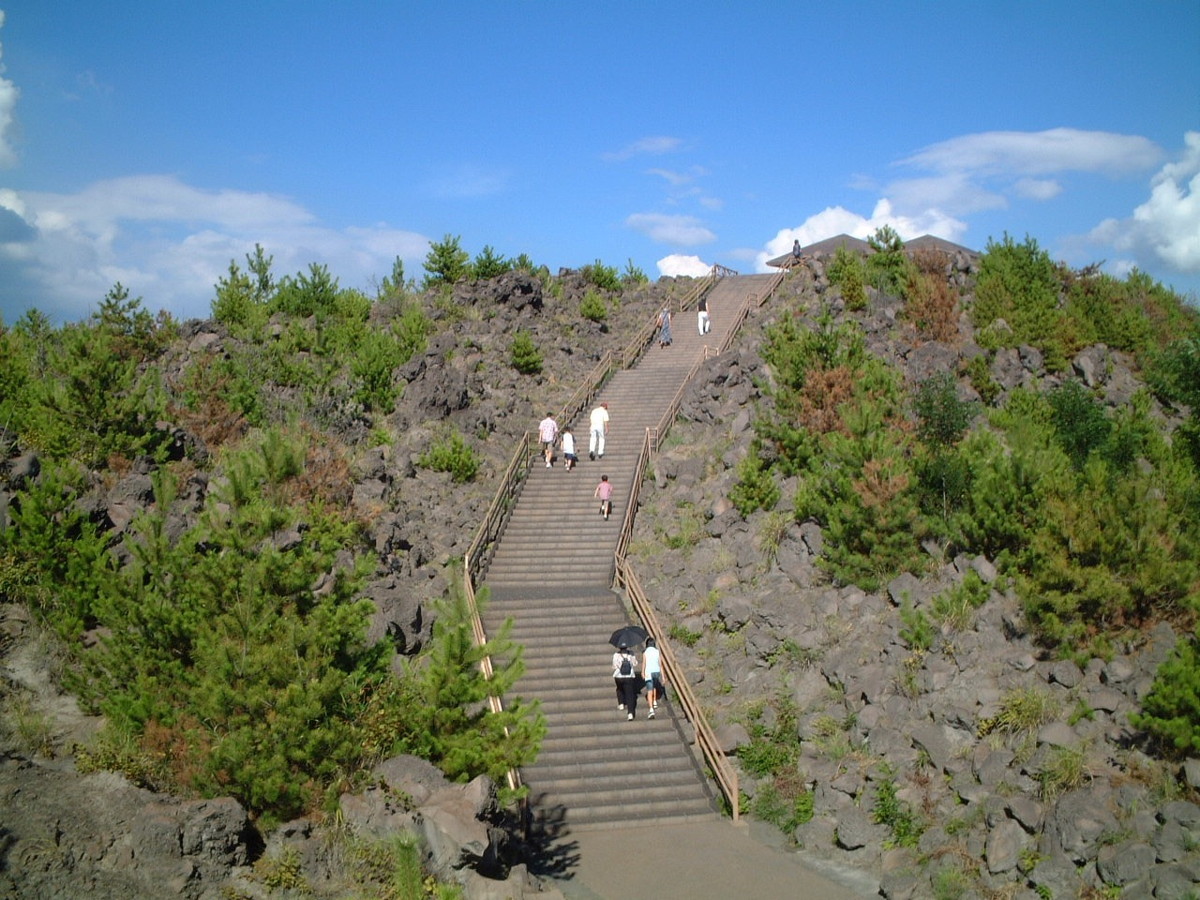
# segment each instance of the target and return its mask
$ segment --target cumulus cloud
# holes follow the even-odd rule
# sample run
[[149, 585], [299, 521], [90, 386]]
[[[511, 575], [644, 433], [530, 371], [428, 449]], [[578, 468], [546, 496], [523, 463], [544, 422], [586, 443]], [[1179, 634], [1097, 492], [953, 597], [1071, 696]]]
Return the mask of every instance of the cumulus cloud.
[[802, 246], [842, 234], [864, 239], [874, 234], [877, 229], [885, 225], [891, 226], [905, 241], [926, 234], [930, 234], [957, 242], [967, 230], [966, 223], [936, 210], [928, 210], [917, 216], [897, 215], [888, 199], [880, 199], [869, 216], [865, 217], [839, 206], [827, 208], [808, 218], [799, 227], [782, 229], [767, 244], [765, 250], [758, 252], [755, 259], [757, 272], [770, 271], [767, 261], [790, 251], [794, 241], [798, 240]]
[[682, 140], [676, 137], [662, 136], [652, 136], [642, 138], [619, 150], [607, 152], [602, 155], [605, 160], [617, 162], [627, 160], [638, 156], [667, 154], [676, 150], [682, 145]]
[[679, 276], [702, 277], [708, 274], [711, 269], [711, 265], [702, 261], [699, 257], [692, 255], [673, 254], [656, 261], [660, 276], [667, 276], [674, 277]]
[[1157, 263], [1179, 273], [1200, 273], [1200, 132], [1188, 132], [1185, 136], [1185, 148], [1179, 159], [1164, 166], [1150, 181], [1150, 197], [1135, 209], [1130, 217], [1123, 219], [1107, 219], [1094, 228], [1088, 236], [1092, 242], [1110, 246], [1129, 257], [1115, 265], [1126, 269], [1139, 264], [1141, 268], [1154, 268]]
[[322, 225], [308, 210], [288, 198], [263, 193], [195, 188], [171, 176], [152, 175], [118, 178], [95, 183], [74, 194], [0, 190], [0, 315], [10, 323], [31, 306], [62, 320], [78, 319], [91, 311], [118, 280], [151, 309], [164, 309], [181, 318], [208, 316], [215, 282], [227, 272], [230, 259], [240, 262], [259, 242], [273, 259], [276, 274], [295, 274], [314, 262], [328, 265], [346, 287], [367, 288], [371, 279], [390, 273], [395, 256], [418, 266], [430, 246], [426, 236], [381, 225], [335, 230]]
[[625, 221], [627, 227], [645, 234], [656, 242], [680, 246], [687, 246], [712, 242], [716, 240], [716, 235], [695, 217], [683, 215], [670, 215], [651, 213], [631, 214]]
[[[891, 225], [904, 239], [930, 233], [959, 243], [967, 229], [966, 217], [982, 211], [1006, 208], [1015, 201], [1051, 202], [1066, 193], [1065, 178], [1072, 174], [1099, 175], [1116, 178], [1149, 171], [1162, 162], [1163, 150], [1146, 137], [1061, 127], [1037, 132], [995, 131], [964, 135], [929, 145], [893, 164], [916, 171], [912, 177], [900, 177], [882, 184], [861, 175], [854, 180], [854, 187], [875, 192], [880, 198], [870, 216], [861, 216], [842, 207], [828, 208], [806, 219], [800, 226], [781, 229], [757, 256], [758, 270], [765, 270], [765, 261], [790, 250], [793, 239], [806, 244], [844, 233], [864, 239], [882, 225]], [[1184, 159], [1163, 168], [1153, 182], [1151, 198], [1124, 221], [1108, 220], [1096, 228], [1089, 237], [1095, 242], [1108, 243], [1134, 259], [1136, 246], [1177, 267], [1193, 264], [1200, 251], [1200, 225], [1196, 217], [1197, 138], [1189, 137], [1189, 150]]]
[[[19, 94], [19, 90], [11, 80], [0, 77], [0, 167], [11, 167], [17, 163], [17, 155], [11, 144], [11, 134], [15, 120], [15, 112]], [[2, 44], [0, 46], [0, 73], [4, 72]], [[0, 9], [0, 28], [4, 26], [5, 16], [4, 11]]]

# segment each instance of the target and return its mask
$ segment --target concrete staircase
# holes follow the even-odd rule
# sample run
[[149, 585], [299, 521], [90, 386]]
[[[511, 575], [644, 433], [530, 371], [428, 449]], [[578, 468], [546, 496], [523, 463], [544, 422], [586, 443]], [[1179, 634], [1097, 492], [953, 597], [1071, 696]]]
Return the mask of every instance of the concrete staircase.
[[[644, 696], [632, 722], [617, 707], [608, 637], [629, 620], [620, 597], [612, 591], [613, 557], [646, 429], [656, 426], [706, 344], [718, 347], [747, 296], [764, 292], [773, 275], [726, 276], [708, 293], [712, 332], [702, 338], [697, 332], [695, 311], [678, 314], [673, 318], [673, 345], [662, 350], [655, 341], [634, 368], [615, 373], [594, 402], [608, 402], [611, 419], [605, 457], [589, 461], [587, 412], [572, 425], [581, 462], [569, 473], [560, 459], [550, 470], [536, 460], [483, 579], [491, 598], [482, 615], [486, 631], [493, 635], [507, 617], [515, 620], [511, 637], [525, 648], [526, 673], [515, 689], [523, 698], [540, 699], [549, 728], [538, 759], [521, 774], [531, 790], [531, 809], [536, 823], [589, 827], [612, 827], [633, 821], [643, 824], [716, 816], [714, 794], [686, 736], [690, 728], [669, 703], [661, 703], [655, 720], [648, 720]], [[614, 484], [612, 517], [605, 521], [592, 494], [603, 473]]]

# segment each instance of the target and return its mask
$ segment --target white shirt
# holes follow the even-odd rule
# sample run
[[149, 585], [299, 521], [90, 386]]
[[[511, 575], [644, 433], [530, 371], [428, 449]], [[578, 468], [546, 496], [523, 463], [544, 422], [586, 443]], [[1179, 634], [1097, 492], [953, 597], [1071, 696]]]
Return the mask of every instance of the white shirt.
[[606, 431], [606, 426], [609, 420], [608, 410], [602, 406], [598, 406], [592, 410], [590, 417], [590, 422], [591, 430], [602, 432]]
[[661, 674], [661, 666], [659, 650], [655, 647], [648, 647], [644, 650], [642, 659], [643, 677], [648, 679], [653, 674]]

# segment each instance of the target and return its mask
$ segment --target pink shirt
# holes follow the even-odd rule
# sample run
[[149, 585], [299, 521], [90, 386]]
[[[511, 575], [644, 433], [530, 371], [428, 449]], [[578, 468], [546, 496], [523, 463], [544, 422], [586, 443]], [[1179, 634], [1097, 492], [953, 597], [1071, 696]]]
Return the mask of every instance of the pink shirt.
[[601, 481], [596, 490], [596, 494], [601, 500], [608, 501], [611, 497], [613, 490], [613, 486], [611, 482], [605, 481]]
[[556, 423], [553, 418], [547, 417], [540, 422], [539, 427], [539, 439], [543, 442], [553, 442], [557, 436], [558, 428]]

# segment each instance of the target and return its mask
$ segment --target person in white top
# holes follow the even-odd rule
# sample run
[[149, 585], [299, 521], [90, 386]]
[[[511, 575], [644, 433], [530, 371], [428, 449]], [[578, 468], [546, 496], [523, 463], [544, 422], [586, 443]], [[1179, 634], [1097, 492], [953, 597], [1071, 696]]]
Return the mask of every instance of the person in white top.
[[578, 461], [573, 434], [569, 428], [562, 430], [560, 437], [560, 442], [565, 462], [565, 470], [570, 471], [574, 468]]
[[590, 418], [589, 459], [603, 458], [609, 420], [608, 405], [606, 401], [591, 410]]
[[646, 639], [646, 645], [642, 659], [642, 677], [645, 681], [649, 709], [647, 718], [651, 719], [655, 718], [658, 702], [662, 689], [661, 666], [660, 653], [652, 636]]
[[553, 460], [553, 447], [558, 434], [558, 427], [552, 413], [548, 412], [545, 417], [539, 424], [539, 438], [543, 455], [545, 459], [546, 467], [551, 468]]

